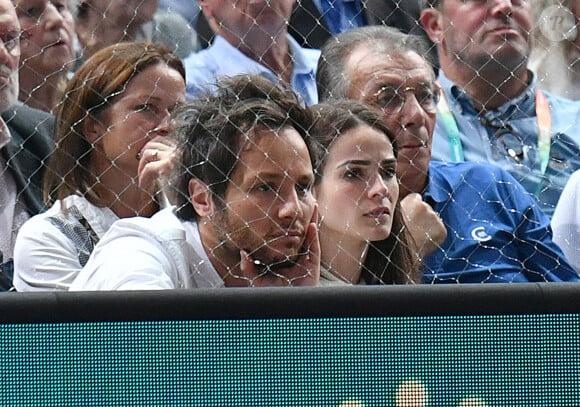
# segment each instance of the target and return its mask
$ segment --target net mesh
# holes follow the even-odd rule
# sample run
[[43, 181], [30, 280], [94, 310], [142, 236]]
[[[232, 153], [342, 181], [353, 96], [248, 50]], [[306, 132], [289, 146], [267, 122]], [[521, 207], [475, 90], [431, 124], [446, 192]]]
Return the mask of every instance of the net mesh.
[[[76, 114], [65, 137], [53, 134], [57, 150], [64, 150], [47, 172], [52, 179], [48, 203], [64, 198], [57, 191], [84, 195], [93, 205], [110, 207], [118, 216], [151, 215], [156, 209], [175, 202], [176, 195], [190, 192], [169, 176], [175, 162], [180, 163], [176, 140], [168, 135], [174, 123], [170, 116], [186, 97], [178, 71], [160, 68], [149, 76], [136, 70], [130, 74], [131, 79], [123, 84], [122, 70], [94, 71], [85, 82], [70, 88], [72, 74], [80, 72], [83, 62], [103, 47], [123, 41], [149, 41], [163, 43], [183, 59], [206, 46], [213, 37], [213, 29], [220, 29], [225, 39], [237, 38], [237, 48], [248, 50], [261, 31], [264, 51], [278, 45], [266, 23], [287, 20], [289, 32], [301, 46], [319, 47], [334, 34], [326, 19], [343, 12], [337, 25], [343, 30], [362, 21], [368, 24], [386, 24], [427, 38], [418, 20], [422, 1], [363, 2], [363, 7], [345, 11], [338, 4], [319, 10], [314, 2], [304, 0], [269, 2], [251, 17], [260, 29], [240, 34], [240, 27], [205, 17], [196, 1], [183, 8], [180, 1], [124, 0], [14, 0], [23, 33], [20, 37], [19, 100], [29, 106], [58, 115], [57, 132]], [[426, 282], [462, 282], [462, 270], [474, 271], [480, 281], [557, 280], [558, 270], [565, 262], [556, 251], [550, 251], [550, 233], [533, 208], [523, 210], [512, 194], [525, 193], [536, 203], [537, 194], [494, 171], [479, 172], [469, 167], [456, 175], [464, 179], [449, 191], [437, 183], [438, 195], [447, 195], [443, 203], [427, 202], [443, 216], [448, 240], [442, 241], [435, 223], [427, 228], [428, 238], [407, 240], [399, 237], [434, 216], [428, 209], [405, 216], [406, 225], [395, 231], [392, 245], [374, 250], [388, 263], [393, 261], [393, 245], [400, 245], [415, 261], [395, 267], [412, 282], [412, 270], [422, 258], [422, 250], [435, 252], [434, 260], [423, 263]], [[311, 164], [298, 149], [290, 153], [293, 157], [276, 158], [271, 146], [263, 147], [258, 139], [255, 144], [231, 151], [239, 162], [227, 181], [226, 194], [220, 197], [223, 232], [209, 253], [222, 253], [224, 246], [247, 252], [259, 274], [253, 277], [228, 273], [251, 284], [272, 274], [289, 284], [308, 277], [308, 269], [291, 278], [277, 271], [276, 263], [261, 265], [256, 254], [268, 248], [272, 239], [258, 239], [260, 233], [273, 233], [270, 229], [290, 230], [292, 222], [300, 223], [303, 242], [313, 206], [309, 200], [312, 182], [294, 178], [293, 166]], [[572, 5], [558, 0], [528, 1], [507, 1], [513, 9], [531, 7], [533, 24], [530, 34], [536, 38], [529, 65], [536, 71], [539, 85], [554, 93], [574, 99], [580, 97], [580, 88], [575, 83], [577, 25]], [[30, 192], [39, 200], [50, 149], [39, 140], [38, 132], [49, 136], [43, 116], [17, 118], [6, 113], [2, 116], [13, 134], [19, 132], [23, 139], [13, 137], [10, 155], [3, 154], [4, 165], [25, 166], [24, 180], [15, 175], [18, 202], [24, 203], [34, 213], [39, 211]], [[382, 275], [363, 262], [368, 251], [350, 248], [355, 235], [362, 241], [381, 240], [365, 236], [347, 219], [351, 212], [373, 212], [362, 203], [374, 186], [373, 165], [357, 168], [352, 164], [349, 177], [360, 182], [361, 191], [339, 201], [343, 227], [332, 235], [341, 249], [330, 257], [323, 254], [323, 270], [335, 259], [359, 265], [360, 271], [338, 281], [376, 283]], [[258, 164], [245, 156], [258, 145], [262, 163], [267, 160], [282, 181], [273, 181], [258, 175], [249, 189], [236, 185], [240, 170], [255, 171]], [[438, 89], [396, 88], [385, 103], [401, 100], [401, 110], [412, 92], [423, 110], [435, 107]], [[273, 79], [285, 81], [302, 62], [296, 55], [275, 67], [269, 53], [247, 55], [273, 71]], [[102, 97], [101, 105], [78, 106], [82, 113], [73, 112], [71, 100], [92, 86], [93, 98]], [[526, 147], [515, 129], [489, 145], [508, 145], [511, 151]], [[253, 8], [242, 0], [220, 2], [224, 16]], [[401, 151], [408, 159], [408, 173], [425, 178], [426, 170], [414, 165], [420, 158]], [[391, 209], [380, 208], [370, 216], [377, 225], [385, 223], [385, 210], [401, 210], [393, 204]], [[323, 250], [329, 250], [325, 236], [330, 215], [325, 213], [320, 224]], [[425, 57], [437, 68], [435, 47], [432, 43]], [[450, 225], [466, 223], [473, 224], [469, 231], [452, 229]], [[280, 212], [293, 211], [290, 224], [280, 218]], [[387, 185], [384, 164], [377, 166], [382, 182]], [[539, 184], [546, 190], [553, 187], [541, 177]], [[99, 74], [107, 78], [109, 87], [95, 79]], [[304, 101], [307, 88], [296, 89]], [[33, 231], [34, 239], [44, 234], [40, 229]], [[494, 273], [505, 268], [510, 270], [504, 276]], [[239, 127], [239, 133], [251, 133], [247, 127]], [[2, 249], [7, 255], [14, 240]], [[489, 217], [479, 218], [483, 206]], [[360, 143], [352, 148], [354, 156], [361, 147]], [[477, 176], [495, 177], [492, 183]], [[498, 118], [499, 128], [506, 129], [505, 123]], [[246, 239], [260, 241], [250, 247]], [[485, 250], [485, 263], [477, 256]], [[21, 227], [15, 219], [12, 232]], [[569, 175], [576, 168], [566, 168], [564, 172]], [[282, 13], [293, 9], [289, 19]], [[326, 156], [330, 158], [332, 147], [327, 147]], [[490, 134], [499, 138], [496, 127]], [[5, 49], [9, 37], [3, 36]], [[292, 246], [292, 236], [285, 244]], [[288, 259], [283, 256], [282, 269]], [[563, 183], [555, 186], [561, 192]]]

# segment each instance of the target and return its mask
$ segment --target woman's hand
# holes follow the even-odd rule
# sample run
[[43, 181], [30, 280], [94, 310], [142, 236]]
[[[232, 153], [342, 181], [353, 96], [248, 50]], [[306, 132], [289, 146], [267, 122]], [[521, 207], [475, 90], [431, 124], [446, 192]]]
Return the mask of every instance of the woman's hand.
[[159, 192], [166, 193], [169, 178], [175, 165], [177, 158], [177, 149], [174, 143], [166, 137], [161, 136], [157, 136], [146, 144], [139, 153], [138, 180], [138, 185], [153, 196]]

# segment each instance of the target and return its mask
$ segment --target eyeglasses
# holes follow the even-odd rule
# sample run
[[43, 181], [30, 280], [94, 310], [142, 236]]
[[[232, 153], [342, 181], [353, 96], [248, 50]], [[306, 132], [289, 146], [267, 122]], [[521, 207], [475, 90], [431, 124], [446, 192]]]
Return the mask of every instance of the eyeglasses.
[[529, 146], [526, 146], [522, 138], [513, 128], [509, 123], [504, 123], [498, 125], [484, 118], [479, 118], [483, 126], [491, 128], [495, 130], [494, 134], [489, 137], [492, 155], [495, 160], [497, 160], [503, 157], [511, 160], [521, 165], [528, 157]]
[[10, 32], [6, 33], [0, 33], [0, 40], [8, 53], [14, 54], [19, 48], [21, 40], [25, 40], [29, 38], [29, 34], [25, 32]]
[[437, 104], [441, 93], [437, 87], [433, 88], [427, 85], [414, 87], [399, 87], [387, 85], [380, 88], [377, 92], [373, 94], [374, 100], [374, 104], [382, 109], [388, 114], [398, 114], [405, 106], [407, 93], [412, 93], [423, 110], [428, 113], [433, 114], [437, 112]]

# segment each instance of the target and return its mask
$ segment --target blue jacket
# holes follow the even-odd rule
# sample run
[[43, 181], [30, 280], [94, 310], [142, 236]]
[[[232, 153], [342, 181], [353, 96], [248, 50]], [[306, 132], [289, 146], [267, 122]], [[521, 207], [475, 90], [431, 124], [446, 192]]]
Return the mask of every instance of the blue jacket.
[[549, 217], [539, 209], [533, 199], [510, 174], [496, 166], [472, 163], [454, 163], [446, 164], [434, 161], [430, 163], [429, 184], [423, 196], [440, 216], [447, 227], [448, 235], [442, 247], [425, 259], [425, 272], [424, 281], [428, 283], [534, 282], [556, 281], [580, 281], [579, 277], [567, 260], [559, 247], [553, 242]]

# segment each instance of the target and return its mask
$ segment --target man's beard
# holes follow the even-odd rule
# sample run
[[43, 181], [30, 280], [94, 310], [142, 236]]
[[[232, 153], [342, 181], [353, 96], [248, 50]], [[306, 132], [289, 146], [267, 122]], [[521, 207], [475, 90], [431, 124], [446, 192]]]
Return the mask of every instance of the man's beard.
[[219, 252], [221, 252], [229, 258], [240, 257], [240, 250], [246, 251], [253, 260], [256, 266], [261, 267], [270, 267], [272, 270], [287, 267], [295, 262], [298, 256], [288, 256], [273, 249], [268, 246], [268, 241], [254, 233], [249, 225], [241, 221], [237, 225], [232, 222], [229, 209], [224, 208], [215, 213], [212, 220], [217, 239], [220, 243]]
[[468, 49], [457, 54], [456, 55], [457, 60], [469, 67], [475, 72], [482, 73], [489, 69], [492, 72], [496, 72], [500, 70], [512, 73], [522, 67], [527, 65], [529, 54], [524, 54], [507, 49], [502, 49], [508, 44], [503, 44], [495, 49], [491, 54], [484, 51], [474, 52]]

